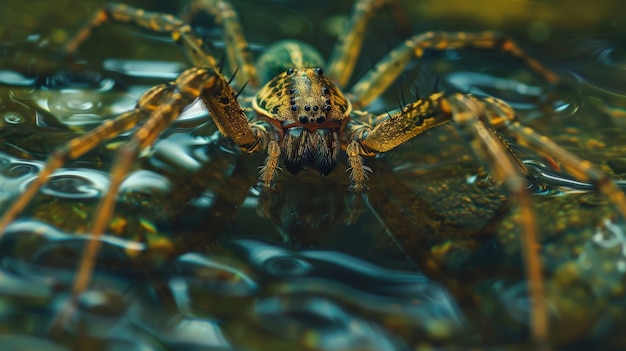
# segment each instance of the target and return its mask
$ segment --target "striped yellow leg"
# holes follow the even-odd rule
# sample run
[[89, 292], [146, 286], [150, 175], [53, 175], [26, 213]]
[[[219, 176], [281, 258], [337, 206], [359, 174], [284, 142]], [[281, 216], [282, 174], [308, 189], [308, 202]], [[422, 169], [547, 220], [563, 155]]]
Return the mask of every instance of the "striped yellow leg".
[[[118, 152], [110, 174], [110, 184], [106, 194], [100, 201], [98, 205], [92, 227], [89, 232], [91, 236], [89, 242], [81, 260], [72, 290], [72, 298], [58, 316], [53, 325], [60, 327], [75, 305], [75, 300], [87, 287], [90, 281], [96, 258], [101, 243], [100, 238], [106, 230], [114, 211], [117, 193], [122, 182], [131, 169], [141, 150], [151, 145], [160, 134], [166, 128], [179, 116], [183, 109], [197, 98], [202, 97], [208, 105], [218, 105], [222, 115], [227, 114], [228, 108], [234, 104], [238, 105], [238, 110], [243, 111], [235, 100], [229, 103], [219, 100], [223, 98], [221, 89], [227, 83], [222, 75], [215, 71], [209, 69], [191, 68], [180, 74], [176, 81], [167, 86], [171, 89], [161, 98], [158, 104], [152, 108], [146, 121], [133, 134], [130, 140], [123, 145]], [[248, 126], [248, 132], [252, 135], [252, 129]], [[240, 138], [239, 133], [235, 137]]]
[[508, 37], [493, 31], [475, 33], [457, 32], [428, 32], [416, 35], [401, 44], [380, 61], [358, 82], [351, 88], [352, 102], [356, 109], [366, 106], [387, 89], [396, 79], [411, 59], [422, 57], [426, 49], [435, 50], [460, 49], [469, 48], [504, 51], [520, 59], [531, 69], [550, 83], [555, 84], [559, 82], [559, 78], [552, 72], [547, 69], [534, 58], [526, 53]]
[[26, 189], [9, 207], [3, 214], [0, 220], [0, 236], [4, 233], [7, 226], [19, 215], [32, 199], [41, 187], [47, 182], [48, 178], [56, 170], [69, 161], [77, 158], [83, 155], [95, 147], [102, 142], [134, 127], [141, 121], [146, 119], [149, 113], [154, 110], [169, 92], [170, 86], [166, 85], [159, 85], [145, 92], [139, 99], [135, 109], [122, 114], [115, 118], [106, 121], [95, 129], [84, 135], [73, 139], [63, 146], [54, 151], [48, 158], [45, 166], [40, 172], [35, 179], [31, 181]]
[[[488, 102], [469, 95], [437, 93], [406, 105], [403, 109], [390, 112], [386, 119], [381, 116], [374, 117], [380, 122], [375, 126], [370, 127], [359, 124], [351, 125], [353, 138], [359, 142], [361, 155], [369, 155], [388, 151], [428, 130], [447, 123], [453, 123], [465, 138], [478, 158], [486, 164], [498, 180], [502, 181], [521, 211], [519, 223], [522, 232], [521, 239], [525, 264], [529, 282], [529, 293], [532, 299], [531, 322], [533, 341], [540, 346], [546, 345], [548, 336], [548, 316], [544, 292], [540, 258], [535, 249], [536, 241], [536, 220], [532, 209], [530, 195], [527, 191], [525, 175], [527, 171], [520, 160], [511, 153], [509, 148], [488, 124], [489, 117], [495, 122], [505, 114], [504, 107], [509, 108], [506, 112], [513, 111], [504, 102], [502, 108], [495, 111], [497, 106], [493, 106]], [[359, 172], [360, 161], [349, 161], [353, 168], [351, 176], [352, 180], [364, 178]], [[361, 184], [356, 183], [353, 187], [360, 188]]]
[[157, 32], [169, 33], [176, 42], [181, 45], [194, 66], [199, 67], [211, 68], [217, 70], [218, 66], [217, 62], [202, 40], [194, 34], [190, 26], [186, 24], [180, 19], [168, 14], [151, 12], [127, 6], [123, 4], [110, 3], [97, 10], [88, 23], [69, 41], [65, 44], [65, 53], [72, 54], [91, 36], [95, 29], [99, 27], [106, 22], [123, 23], [132, 24], [150, 30]]
[[225, 0], [193, 0], [181, 17], [185, 19], [190, 19], [195, 13], [204, 12], [214, 17], [217, 23], [221, 24], [224, 31], [224, 39], [226, 47], [226, 54], [231, 72], [237, 71], [235, 78], [237, 85], [241, 87], [246, 83], [253, 87], [258, 87], [259, 83], [258, 75], [246, 40], [236, 12], [229, 1]]
[[507, 148], [500, 139], [486, 122], [487, 115], [484, 103], [471, 95], [453, 94], [448, 100], [453, 115], [454, 123], [465, 137], [472, 149], [479, 159], [487, 164], [494, 175], [495, 179], [502, 182], [519, 208], [519, 224], [521, 235], [520, 239], [529, 289], [529, 296], [533, 306], [529, 310], [532, 339], [538, 349], [545, 349], [548, 343], [549, 327], [549, 317], [544, 287], [541, 260], [536, 250], [537, 242], [537, 232], [535, 215], [532, 206], [530, 194], [527, 190], [527, 181], [524, 177], [519, 167], [521, 163]]
[[539, 134], [530, 128], [522, 125], [517, 121], [513, 109], [506, 103], [498, 99], [489, 97], [483, 99], [491, 127], [496, 130], [500, 130], [510, 136], [513, 137], [517, 144], [524, 146], [534, 151], [550, 160], [554, 159], [568, 172], [578, 180], [594, 184], [600, 192], [604, 194], [617, 209], [622, 217], [626, 220], [626, 196], [623, 192], [612, 179], [589, 161], [580, 158], [557, 144], [545, 136]]
[[379, 9], [386, 5], [391, 10], [394, 21], [402, 30], [408, 30], [409, 26], [408, 21], [397, 0], [359, 0], [355, 3], [347, 28], [347, 33], [340, 37], [334, 48], [329, 60], [328, 71], [328, 75], [334, 83], [341, 87], [345, 87], [348, 83], [353, 72], [359, 55], [361, 51], [364, 37], [369, 22]]

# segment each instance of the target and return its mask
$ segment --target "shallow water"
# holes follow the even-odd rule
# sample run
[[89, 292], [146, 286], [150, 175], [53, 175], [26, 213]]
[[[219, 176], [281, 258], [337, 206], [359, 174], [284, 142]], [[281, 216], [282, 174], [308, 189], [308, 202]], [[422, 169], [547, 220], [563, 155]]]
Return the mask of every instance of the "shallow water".
[[[70, 318], [60, 325], [52, 323], [68, 301], [76, 266], [90, 238], [88, 233], [98, 199], [106, 193], [115, 152], [129, 136], [124, 132], [55, 172], [17, 221], [10, 225], [0, 239], [0, 342], [11, 347], [63, 349], [220, 350], [388, 350], [484, 348], [489, 349], [526, 349], [529, 344], [528, 311], [530, 305], [522, 263], [515, 203], [482, 171], [461, 137], [449, 126], [433, 130], [382, 156], [365, 160], [374, 170], [368, 183], [370, 190], [361, 196], [350, 192], [343, 162], [328, 178], [307, 172], [294, 176], [282, 172], [278, 180], [279, 192], [261, 193], [255, 182], [265, 155], [244, 156], [217, 134], [201, 104], [194, 104], [142, 155], [122, 185], [113, 219], [102, 242], [95, 277], [76, 303]], [[441, 11], [441, 2], [424, 1], [406, 6], [414, 30], [499, 29], [505, 31], [564, 79], [563, 86], [551, 87], [506, 54], [477, 51], [433, 53], [411, 65], [395, 85], [368, 109], [377, 113], [440, 89], [491, 95], [507, 100], [519, 113], [520, 120], [572, 151], [593, 161], [617, 180], [626, 179], [625, 124], [626, 112], [626, 19], [611, 11], [611, 1], [599, 1], [592, 10], [552, 3], [512, 2], [506, 6], [487, 3], [479, 11], [448, 0], [448, 12]], [[0, 29], [0, 208], [5, 208], [38, 175], [49, 152], [107, 119], [132, 108], [137, 98], [150, 86], [173, 79], [187, 64], [184, 55], [165, 37], [127, 26], [106, 25], [92, 37], [74, 58], [59, 57], [60, 46], [95, 10], [97, 1], [43, 3], [26, 10], [23, 3], [9, 0]], [[512, 145], [535, 177], [529, 184], [538, 218], [539, 245], [552, 321], [550, 343], [559, 349], [623, 349], [626, 242], [622, 221], [608, 201], [588, 184], [556, 171], [539, 156]], [[349, 11], [351, 1], [328, 1], [316, 3], [236, 1], [254, 55], [278, 39], [297, 38], [315, 45], [328, 57], [337, 29]], [[384, 11], [370, 29], [356, 77], [402, 40]], [[223, 45], [219, 28], [209, 22], [197, 28], [221, 54]], [[177, 14], [182, 6], [134, 1], [134, 5]], [[203, 138], [194, 135], [202, 127]]]

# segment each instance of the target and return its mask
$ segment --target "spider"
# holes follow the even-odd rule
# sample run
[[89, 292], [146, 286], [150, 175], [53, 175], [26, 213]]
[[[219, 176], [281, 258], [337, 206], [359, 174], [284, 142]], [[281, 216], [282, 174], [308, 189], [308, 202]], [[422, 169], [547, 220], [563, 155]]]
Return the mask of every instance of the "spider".
[[[132, 136], [119, 150], [110, 174], [110, 187], [98, 206], [91, 232], [93, 236], [80, 264], [73, 290], [75, 296], [84, 291], [89, 282], [99, 244], [98, 236], [103, 234], [111, 218], [118, 189], [140, 152], [151, 145], [185, 108], [197, 99], [202, 101], [222, 135], [231, 140], [245, 153], [267, 152], [267, 156], [260, 170], [259, 182], [266, 191], [271, 191], [281, 168], [295, 175], [305, 169], [313, 169], [326, 176], [336, 168], [339, 157], [346, 157], [351, 191], [358, 193], [367, 191], [368, 172], [372, 171], [364, 162], [364, 158], [387, 152], [432, 128], [450, 123], [463, 135], [479, 160], [483, 161], [516, 202], [521, 211], [522, 245], [534, 304], [531, 311], [533, 339], [544, 344], [548, 333], [548, 317], [542, 294], [540, 262], [532, 248], [536, 240], [535, 222], [526, 185], [529, 172], [501, 135], [505, 134], [516, 143], [536, 152], [556, 165], [555, 160], [578, 180], [593, 183], [617, 208], [626, 219], [626, 197], [609, 178], [589, 162], [578, 157], [518, 122], [513, 109], [501, 99], [468, 94], [438, 92], [409, 103], [398, 109], [376, 116], [363, 111], [394, 82], [411, 60], [418, 59], [428, 50], [465, 49], [500, 50], [517, 58], [550, 84], [559, 84], [560, 78], [526, 53], [509, 38], [496, 32], [427, 32], [415, 35], [404, 41], [383, 58], [352, 86], [348, 86], [363, 44], [363, 33], [369, 21], [381, 7], [388, 6], [399, 23], [405, 22], [399, 4], [396, 0], [356, 0], [347, 31], [334, 47], [327, 66], [315, 48], [301, 42], [286, 40], [273, 44], [254, 62], [233, 6], [226, 0], [194, 0], [189, 8], [189, 13], [203, 11], [214, 17], [224, 31], [228, 69], [235, 73], [231, 79], [226, 78], [214, 56], [186, 22], [172, 15], [150, 12], [113, 3], [100, 8], [92, 18], [65, 46], [65, 54], [74, 54], [96, 28], [107, 22], [125, 23], [168, 34], [187, 54], [193, 67], [183, 71], [174, 82], [158, 85], [146, 91], [138, 100], [134, 109], [105, 122], [90, 132], [74, 139], [52, 153], [38, 176], [4, 213], [0, 221], [0, 234], [18, 216], [53, 172], [72, 159], [78, 158], [106, 139], [134, 129]], [[255, 93], [251, 99], [239, 98], [244, 88]], [[253, 111], [257, 116], [250, 122], [249, 111]]]

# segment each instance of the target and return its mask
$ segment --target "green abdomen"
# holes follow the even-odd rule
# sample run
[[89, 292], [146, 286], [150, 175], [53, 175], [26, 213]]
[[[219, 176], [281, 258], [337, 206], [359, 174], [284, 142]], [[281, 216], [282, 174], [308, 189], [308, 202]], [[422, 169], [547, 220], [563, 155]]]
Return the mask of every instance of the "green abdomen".
[[267, 48], [264, 52], [258, 59], [259, 74], [262, 84], [264, 84], [274, 77], [290, 68], [298, 69], [301, 68], [310, 68], [323, 67], [325, 63], [318, 51], [308, 44], [292, 40], [285, 40], [276, 43]]

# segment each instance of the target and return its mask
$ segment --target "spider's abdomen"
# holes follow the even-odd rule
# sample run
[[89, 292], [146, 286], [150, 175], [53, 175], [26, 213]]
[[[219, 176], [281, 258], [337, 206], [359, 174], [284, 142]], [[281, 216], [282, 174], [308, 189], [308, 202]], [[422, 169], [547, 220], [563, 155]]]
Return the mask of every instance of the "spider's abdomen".
[[322, 57], [315, 48], [305, 43], [293, 40], [285, 40], [276, 43], [267, 48], [258, 59], [259, 74], [262, 84], [266, 83], [271, 79], [286, 71], [291, 68], [296, 69], [320, 67], [324, 67], [325, 63]]

